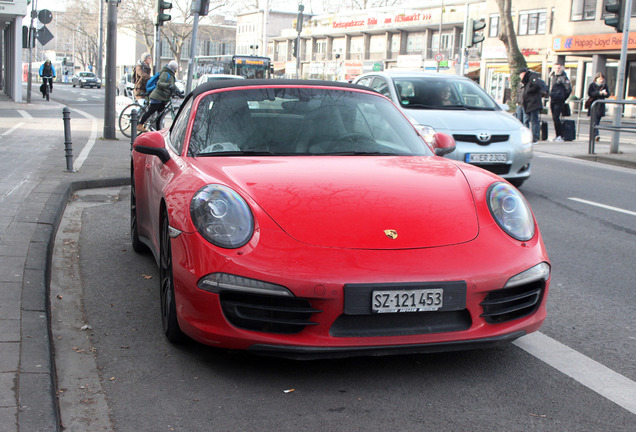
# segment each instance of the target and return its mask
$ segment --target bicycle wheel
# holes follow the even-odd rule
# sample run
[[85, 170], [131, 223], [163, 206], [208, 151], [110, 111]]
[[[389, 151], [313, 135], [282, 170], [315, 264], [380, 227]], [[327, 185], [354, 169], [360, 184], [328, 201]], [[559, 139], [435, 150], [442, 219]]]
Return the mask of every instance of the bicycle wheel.
[[119, 118], [119, 128], [123, 135], [129, 138], [131, 137], [130, 122], [131, 116], [133, 110], [137, 110], [138, 121], [145, 111], [145, 107], [140, 105], [137, 103], [132, 103], [125, 107], [121, 112]]
[[161, 113], [161, 117], [159, 123], [160, 125], [160, 129], [169, 129], [172, 125], [174, 121], [176, 114], [173, 107], [171, 105], [169, 108], [165, 110]]

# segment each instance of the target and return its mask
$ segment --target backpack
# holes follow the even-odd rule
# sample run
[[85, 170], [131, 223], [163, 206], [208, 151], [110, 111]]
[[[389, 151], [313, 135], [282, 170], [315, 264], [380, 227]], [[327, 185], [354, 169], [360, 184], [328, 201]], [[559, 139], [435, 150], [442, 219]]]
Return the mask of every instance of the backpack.
[[156, 87], [160, 76], [160, 72], [154, 75], [147, 81], [146, 86], [146, 91], [149, 93], [153, 91]]

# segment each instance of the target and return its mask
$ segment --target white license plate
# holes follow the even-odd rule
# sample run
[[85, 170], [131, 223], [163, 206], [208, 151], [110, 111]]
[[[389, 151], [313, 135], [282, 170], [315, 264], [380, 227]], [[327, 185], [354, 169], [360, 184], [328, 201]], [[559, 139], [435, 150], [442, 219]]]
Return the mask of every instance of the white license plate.
[[466, 162], [471, 163], [496, 162], [494, 163], [506, 163], [508, 159], [506, 153], [470, 153], [466, 155]]
[[372, 311], [376, 313], [416, 312], [429, 311], [434, 311], [440, 309], [443, 305], [443, 289], [416, 289], [410, 290], [372, 291]]

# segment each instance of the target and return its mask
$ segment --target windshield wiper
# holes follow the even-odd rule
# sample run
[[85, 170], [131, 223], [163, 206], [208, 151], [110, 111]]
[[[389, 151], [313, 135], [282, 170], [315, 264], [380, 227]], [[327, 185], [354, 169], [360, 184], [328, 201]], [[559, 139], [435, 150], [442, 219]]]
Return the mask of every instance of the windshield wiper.
[[384, 152], [362, 151], [342, 151], [340, 152], [334, 152], [314, 153], [311, 155], [322, 156], [326, 155], [333, 156], [357, 156], [361, 155], [382, 156], [392, 156], [407, 155], [393, 152]]
[[282, 155], [282, 153], [276, 153], [268, 151], [217, 151], [215, 152], [209, 152], [199, 153], [195, 154], [195, 157], [203, 156], [207, 157], [208, 156], [275, 156]]

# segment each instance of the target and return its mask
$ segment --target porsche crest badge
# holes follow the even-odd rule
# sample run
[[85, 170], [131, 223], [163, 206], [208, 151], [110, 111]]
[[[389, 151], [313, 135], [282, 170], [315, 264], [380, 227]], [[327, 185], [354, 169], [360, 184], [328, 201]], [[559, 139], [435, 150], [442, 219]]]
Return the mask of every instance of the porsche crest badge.
[[396, 230], [390, 229], [386, 229], [388, 230], [384, 230], [385, 235], [390, 238], [392, 239], [396, 239], [398, 236], [398, 234]]

